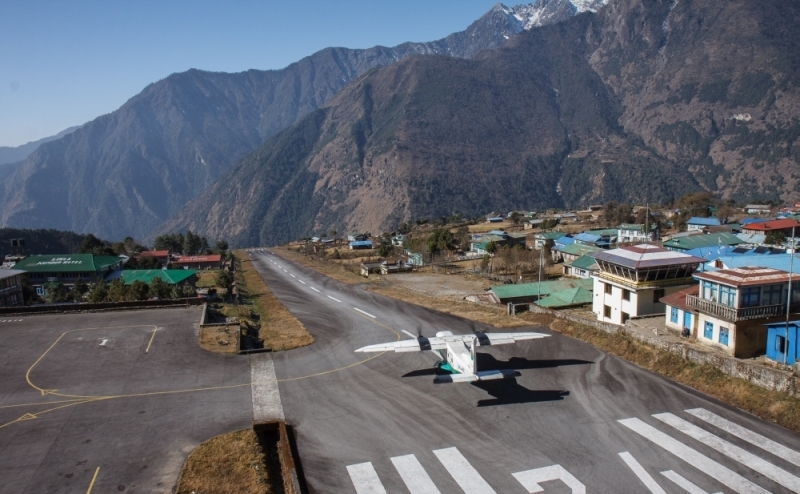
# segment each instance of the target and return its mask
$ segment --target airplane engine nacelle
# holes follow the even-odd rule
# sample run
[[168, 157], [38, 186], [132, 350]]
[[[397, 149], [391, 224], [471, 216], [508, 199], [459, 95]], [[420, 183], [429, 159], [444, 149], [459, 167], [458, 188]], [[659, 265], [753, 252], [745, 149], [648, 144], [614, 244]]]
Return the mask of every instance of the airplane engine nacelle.
[[450, 331], [440, 331], [436, 333], [436, 337], [442, 337], [449, 336], [453, 336], [453, 333]]

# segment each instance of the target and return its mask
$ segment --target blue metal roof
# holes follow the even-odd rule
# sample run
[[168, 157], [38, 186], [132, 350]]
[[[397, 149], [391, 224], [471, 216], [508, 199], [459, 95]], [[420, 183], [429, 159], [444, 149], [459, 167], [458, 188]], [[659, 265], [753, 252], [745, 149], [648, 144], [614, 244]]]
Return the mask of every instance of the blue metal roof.
[[707, 246], [683, 251], [687, 254], [711, 260], [721, 257], [764, 255], [778, 255], [787, 253], [782, 249], [773, 249], [762, 246], [751, 248], [734, 245], [724, 245], [720, 246]]
[[564, 236], [559, 238], [554, 241], [557, 246], [564, 246], [573, 244], [575, 241], [575, 239], [571, 237], [567, 236]]
[[687, 224], [701, 225], [704, 226], [720, 226], [721, 224], [719, 220], [715, 218], [711, 218], [691, 217], [687, 222]]
[[574, 236], [574, 241], [579, 241], [586, 242], [595, 243], [601, 240], [602, 236], [588, 233], [581, 233]]
[[743, 226], [754, 223], [761, 223], [774, 220], [774, 218], [745, 218], [738, 222]]
[[372, 241], [368, 240], [363, 240], [365, 241], [351, 241], [348, 246], [372, 246]]
[[[721, 262], [725, 268], [729, 269], [750, 266], [769, 268], [790, 272], [790, 258], [793, 256], [789, 254], [776, 254], [771, 255], [751, 256], [747, 255], [723, 256], [717, 257], [717, 260]], [[800, 254], [796, 254], [792, 268], [792, 272], [800, 274]], [[712, 271], [716, 269], [713, 262], [706, 262], [701, 268], [702, 271]]]

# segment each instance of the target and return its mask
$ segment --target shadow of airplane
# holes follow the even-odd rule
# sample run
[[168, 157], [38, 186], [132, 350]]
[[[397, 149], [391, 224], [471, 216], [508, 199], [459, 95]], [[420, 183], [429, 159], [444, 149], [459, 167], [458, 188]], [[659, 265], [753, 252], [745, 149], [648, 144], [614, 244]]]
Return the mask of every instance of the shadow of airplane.
[[[559, 359], [537, 360], [530, 360], [525, 358], [513, 357], [506, 361], [498, 360], [490, 354], [476, 353], [478, 370], [520, 370], [550, 368], [565, 366], [578, 365], [593, 364], [593, 361], [574, 359]], [[437, 375], [437, 369], [432, 368], [420, 369], [406, 373], [401, 377], [409, 377], [432, 376]]]
[[532, 403], [550, 401], [560, 401], [566, 398], [571, 392], [563, 390], [531, 390], [519, 385], [515, 379], [504, 379], [502, 380], [473, 382], [471, 385], [484, 390], [495, 399], [484, 399], [477, 402], [478, 407], [496, 406], [501, 405]]

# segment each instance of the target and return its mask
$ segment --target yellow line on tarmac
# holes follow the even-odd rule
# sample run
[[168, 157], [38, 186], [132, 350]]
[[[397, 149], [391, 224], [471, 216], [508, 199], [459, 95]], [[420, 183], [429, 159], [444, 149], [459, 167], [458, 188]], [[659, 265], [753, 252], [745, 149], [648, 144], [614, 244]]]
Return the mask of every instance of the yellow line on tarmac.
[[[378, 354], [360, 361], [341, 367], [313, 374], [291, 378], [279, 379], [276, 381], [281, 382], [286, 382], [300, 380], [329, 374], [354, 367], [379, 357], [387, 353], [385, 351]], [[396, 335], [396, 341], [401, 340], [401, 335], [394, 329], [384, 324], [354, 310], [351, 311], [370, 322], [377, 324], [390, 331]]]
[[148, 344], [147, 349], [146, 347], [145, 353], [148, 353], [153, 341], [155, 335], [158, 328], [156, 326], [153, 330], [153, 332]]
[[97, 399], [92, 399], [75, 401], [61, 406], [38, 412], [35, 414], [27, 413], [17, 419], [14, 420], [1, 425], [0, 424], [0, 429], [17, 422], [38, 418], [39, 415], [72, 406], [90, 402], [95, 401], [99, 401], [101, 398]]
[[54, 404], [67, 403], [73, 403], [79, 401], [83, 401], [85, 398], [72, 398], [74, 399], [47, 402], [33, 403], [16, 404], [12, 405], [6, 405], [0, 406], [0, 409], [14, 408], [18, 407], [29, 406], [38, 406]]
[[91, 494], [92, 489], [98, 475], [100, 469], [99, 465], [94, 474], [90, 483], [87, 491], [86, 494]]

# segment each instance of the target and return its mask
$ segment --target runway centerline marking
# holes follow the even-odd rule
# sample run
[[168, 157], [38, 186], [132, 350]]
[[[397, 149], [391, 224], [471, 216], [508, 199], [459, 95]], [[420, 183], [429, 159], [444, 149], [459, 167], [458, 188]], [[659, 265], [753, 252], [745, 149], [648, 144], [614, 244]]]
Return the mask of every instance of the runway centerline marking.
[[375, 319], [377, 317], [360, 309], [354, 307], [354, 310], [359, 312], [371, 318]]
[[291, 277], [295, 278], [297, 277], [293, 274], [290, 274]]
[[667, 494], [649, 473], [644, 468], [628, 451], [619, 453], [620, 457], [652, 494]]
[[314, 287], [309, 287], [313, 290], [319, 293], [320, 293], [320, 289], [319, 291], [318, 289]]
[[327, 297], [339, 303], [341, 303], [341, 300], [339, 300], [329, 295]]
[[298, 280], [299, 282], [305, 285], [306, 283], [302, 280]]

